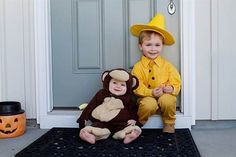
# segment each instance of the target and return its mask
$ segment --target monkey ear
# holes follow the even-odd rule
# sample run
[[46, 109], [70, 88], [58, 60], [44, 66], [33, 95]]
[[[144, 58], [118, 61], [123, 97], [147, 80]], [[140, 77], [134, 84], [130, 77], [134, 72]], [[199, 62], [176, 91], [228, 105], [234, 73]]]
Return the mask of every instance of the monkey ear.
[[110, 71], [104, 71], [101, 78], [102, 80], [103, 81], [104, 81], [106, 76], [108, 75]]
[[132, 88], [133, 90], [137, 88], [139, 84], [137, 77], [136, 77], [132, 75]]

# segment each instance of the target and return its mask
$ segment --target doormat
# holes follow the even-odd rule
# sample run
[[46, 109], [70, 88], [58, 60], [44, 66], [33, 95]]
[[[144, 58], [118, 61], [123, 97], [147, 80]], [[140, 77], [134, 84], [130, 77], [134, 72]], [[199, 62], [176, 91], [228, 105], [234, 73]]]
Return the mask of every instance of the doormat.
[[93, 145], [81, 140], [79, 137], [79, 129], [73, 128], [53, 128], [28, 146], [16, 154], [16, 157], [200, 157], [200, 154], [193, 139], [189, 129], [176, 129], [176, 132], [173, 134], [162, 133], [162, 129], [143, 129], [143, 131], [139, 138], [132, 142], [128, 144], [123, 144], [123, 142], [119, 140], [116, 140], [111, 137], [105, 140], [98, 141]]

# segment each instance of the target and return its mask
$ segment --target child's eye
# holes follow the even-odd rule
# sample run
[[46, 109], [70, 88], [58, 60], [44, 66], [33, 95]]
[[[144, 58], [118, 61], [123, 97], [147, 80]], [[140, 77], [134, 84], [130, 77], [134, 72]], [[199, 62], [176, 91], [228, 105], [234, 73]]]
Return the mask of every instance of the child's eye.
[[125, 87], [125, 84], [121, 84], [121, 86]]
[[114, 80], [113, 84], [117, 84]]

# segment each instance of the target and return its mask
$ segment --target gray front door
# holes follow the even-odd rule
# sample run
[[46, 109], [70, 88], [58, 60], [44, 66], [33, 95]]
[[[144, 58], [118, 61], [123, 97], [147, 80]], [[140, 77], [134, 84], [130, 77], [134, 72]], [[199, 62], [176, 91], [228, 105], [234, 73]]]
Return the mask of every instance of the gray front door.
[[51, 27], [52, 61], [52, 81], [53, 107], [77, 107], [80, 103], [88, 102], [101, 87], [101, 81], [100, 77], [102, 72], [108, 69], [121, 67], [130, 70], [135, 62], [138, 60], [141, 54], [137, 47], [137, 39], [130, 34], [129, 27], [135, 23], [148, 23], [153, 16], [158, 12], [164, 13], [166, 20], [166, 28], [175, 35], [176, 45], [169, 47], [165, 47], [165, 51], [162, 55], [173, 63], [179, 70], [180, 68], [179, 17], [178, 6], [180, 5], [176, 2], [177, 12], [173, 15], [169, 15], [167, 11], [169, 0], [51, 0], [50, 6], [51, 8]]

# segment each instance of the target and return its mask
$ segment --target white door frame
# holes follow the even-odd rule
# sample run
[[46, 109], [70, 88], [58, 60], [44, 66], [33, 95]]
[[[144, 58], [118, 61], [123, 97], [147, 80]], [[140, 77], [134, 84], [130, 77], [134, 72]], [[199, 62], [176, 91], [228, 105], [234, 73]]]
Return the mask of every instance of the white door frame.
[[[53, 103], [52, 100], [52, 92], [51, 69], [51, 61], [50, 21], [50, 8], [49, 4], [50, 0], [34, 0], [34, 4], [35, 34], [35, 63], [36, 93], [37, 117], [37, 123], [39, 123], [41, 128], [64, 127], [78, 127], [76, 120], [78, 117], [80, 111], [74, 111], [62, 110], [58, 111], [52, 110]], [[196, 74], [195, 65], [195, 21], [194, 0], [180, 0], [180, 4], [181, 36], [181, 74], [183, 82], [182, 91], [181, 89], [182, 95], [183, 113], [177, 113], [176, 128], [191, 128], [191, 125], [195, 125], [195, 97], [196, 99], [195, 90], [195, 72]], [[157, 116], [157, 118], [153, 117], [145, 127], [161, 127], [161, 122], [160, 117]]]

